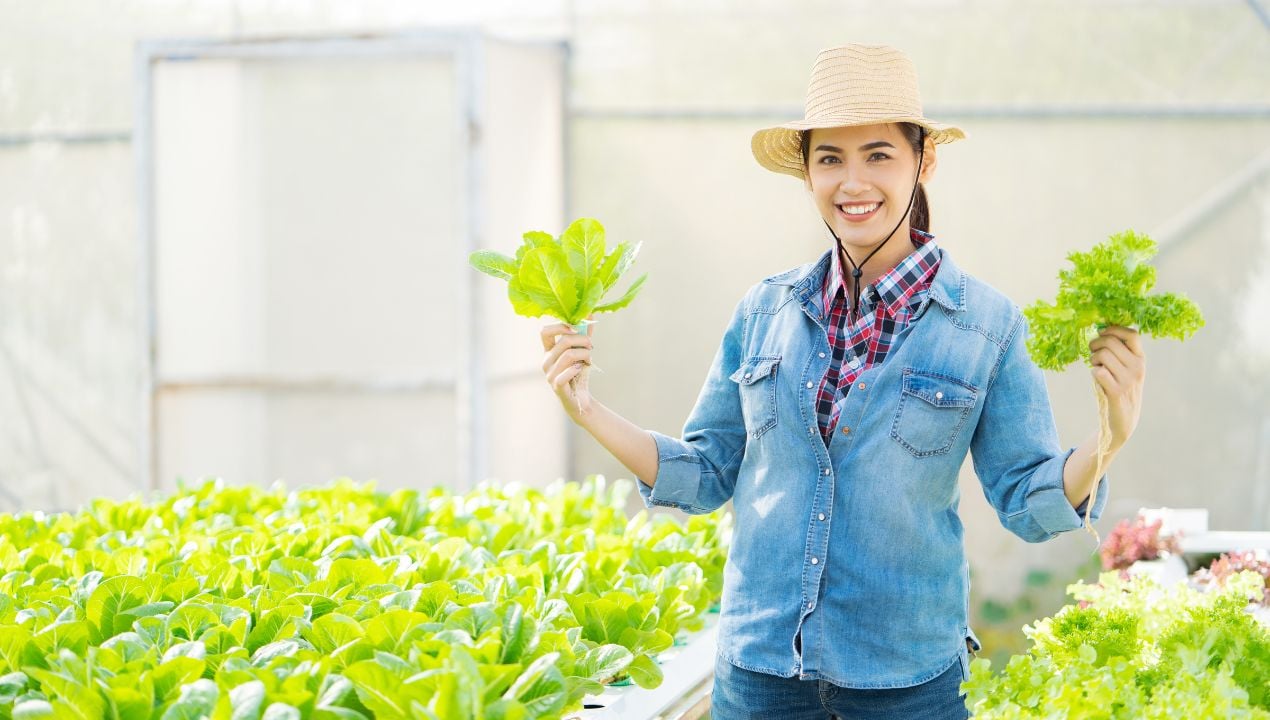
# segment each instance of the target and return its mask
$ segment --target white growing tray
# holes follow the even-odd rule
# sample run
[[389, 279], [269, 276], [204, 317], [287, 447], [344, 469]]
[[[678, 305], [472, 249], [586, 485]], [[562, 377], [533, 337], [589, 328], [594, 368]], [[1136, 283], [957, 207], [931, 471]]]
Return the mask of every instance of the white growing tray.
[[619, 687], [608, 686], [600, 696], [588, 695], [583, 701], [585, 705], [599, 706], [570, 713], [564, 716], [565, 720], [681, 720], [690, 720], [699, 716], [697, 711], [703, 699], [708, 698], [712, 685], [714, 662], [716, 658], [718, 613], [706, 613], [703, 629], [687, 636], [685, 645], [676, 645], [658, 655], [664, 677], [662, 684], [654, 689], [645, 689], [633, 684]]
[[1212, 531], [1190, 536], [1182, 535], [1179, 541], [1180, 546], [1183, 553], [1220, 553], [1244, 550], [1270, 550], [1270, 532], [1220, 531]]

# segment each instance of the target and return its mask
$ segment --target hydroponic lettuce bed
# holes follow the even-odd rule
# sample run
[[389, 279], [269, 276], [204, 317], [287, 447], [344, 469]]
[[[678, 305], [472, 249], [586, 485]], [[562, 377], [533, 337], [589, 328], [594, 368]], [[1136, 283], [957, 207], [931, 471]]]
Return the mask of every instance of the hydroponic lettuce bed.
[[454, 496], [441, 489], [385, 493], [344, 481], [325, 488], [291, 491], [208, 484], [155, 502], [95, 500], [79, 513], [0, 515], [0, 718], [326, 719], [411, 718], [512, 720], [561, 717], [613, 683], [657, 687], [663, 679], [657, 655], [697, 629], [720, 595], [731, 517], [723, 511], [680, 519], [641, 511], [628, 520], [623, 509], [634, 484], [593, 477], [582, 483], [558, 483], [542, 491], [511, 485]]
[[1095, 586], [1078, 582], [1067, 589], [1078, 602], [1023, 629], [1033, 643], [1029, 653], [1013, 656], [998, 674], [986, 658], [971, 662], [971, 678], [962, 686], [977, 720], [1016, 720], [1026, 718], [1133, 720], [1270, 720], [1270, 631], [1248, 611], [1261, 608], [1267, 597], [1266, 578], [1255, 572], [1237, 572], [1203, 593], [1182, 583], [1162, 588], [1150, 576], [1122, 577], [1116, 572], [1106, 572]]

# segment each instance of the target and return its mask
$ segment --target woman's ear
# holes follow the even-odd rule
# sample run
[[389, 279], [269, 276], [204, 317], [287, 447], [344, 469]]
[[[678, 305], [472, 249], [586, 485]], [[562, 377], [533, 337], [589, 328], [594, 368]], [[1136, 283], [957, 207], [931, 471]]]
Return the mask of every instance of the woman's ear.
[[937, 163], [937, 158], [934, 141], [928, 137], [925, 140], [923, 166], [919, 174], [919, 181], [924, 184], [929, 182], [934, 173]]

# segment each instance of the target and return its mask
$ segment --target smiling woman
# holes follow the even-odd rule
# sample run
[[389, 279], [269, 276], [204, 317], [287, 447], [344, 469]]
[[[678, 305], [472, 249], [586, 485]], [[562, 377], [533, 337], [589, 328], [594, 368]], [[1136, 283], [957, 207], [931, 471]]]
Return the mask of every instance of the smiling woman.
[[[883, 134], [892, 135], [891, 128], [896, 129], [905, 142], [899, 145], [910, 147], [914, 156], [925, 151], [932, 173], [935, 165], [935, 147], [933, 142], [925, 142], [925, 130], [911, 121], [877, 126], [864, 126], [865, 128], [874, 127]], [[827, 157], [818, 157], [816, 162], [821, 165], [840, 163], [844, 149], [827, 141], [834, 129], [799, 131], [801, 157], [810, 158], [810, 145], [813, 134], [817, 135], [817, 146], [815, 150]], [[909, 216], [910, 227], [929, 232], [930, 226], [930, 213], [924, 186], [919, 182]], [[877, 140], [858, 147], [857, 153], [868, 153], [868, 160], [878, 164], [895, 158], [900, 149], [890, 140]], [[929, 173], [920, 178], [924, 182], [930, 177]], [[837, 156], [835, 160], [829, 160], [828, 156]]]
[[[924, 232], [929, 231], [929, 211], [922, 183], [932, 177], [936, 163], [934, 142], [927, 137], [924, 128], [912, 122], [808, 129], [799, 131], [806, 183], [826, 224], [853, 270], [853, 308], [859, 305], [858, 288], [875, 282], [884, 269], [893, 267], [911, 251], [902, 244], [888, 244], [889, 240], [907, 226]], [[852, 256], [862, 256], [863, 260], [856, 262]], [[889, 226], [892, 232], [882, 235]], [[815, 147], [809, 150], [815, 137]]]
[[[932, 232], [923, 188], [936, 169], [935, 145], [965, 138], [963, 130], [923, 117], [912, 61], [894, 47], [851, 45], [822, 51], [813, 67], [804, 119], [755, 132], [750, 147], [761, 167], [802, 180], [829, 232], [820, 258], [756, 282], [738, 303], [680, 438], [641, 429], [590, 396], [586, 381], [594, 340], [561, 324], [543, 327], [544, 371], [567, 413], [635, 474], [644, 503], [702, 515], [733, 501], [736, 531], [725, 568], [711, 715], [716, 720], [747, 718], [966, 718], [960, 684], [968, 677], [969, 653], [979, 649], [967, 619], [969, 581], [958, 502], [958, 473], [970, 453], [985, 495], [1005, 527], [1028, 542], [1041, 542], [1081, 527], [1079, 512], [1091, 505], [1091, 518], [1100, 517], [1109, 485], [1104, 481], [1092, 495], [1096, 432], [1080, 448], [1062, 449], [1042, 376], [1025, 349], [1026, 321], [1012, 300], [961, 269]], [[1131, 331], [1113, 327], [1098, 342], [1114, 345], [1119, 379], [1129, 389], [1141, 384], [1142, 351]], [[1125, 393], [1125, 412], [1134, 412], [1137, 394]], [[577, 411], [577, 393], [585, 393], [588, 411]]]

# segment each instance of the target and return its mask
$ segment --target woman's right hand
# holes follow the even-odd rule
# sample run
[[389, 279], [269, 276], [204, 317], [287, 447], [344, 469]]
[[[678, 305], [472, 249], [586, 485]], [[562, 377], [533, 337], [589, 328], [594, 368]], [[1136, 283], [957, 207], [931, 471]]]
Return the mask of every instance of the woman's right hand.
[[589, 391], [588, 380], [591, 361], [592, 339], [587, 335], [577, 334], [572, 327], [564, 323], [557, 323], [543, 327], [540, 334], [545, 354], [542, 367], [547, 381], [562, 403], [567, 413], [576, 421], [590, 410], [592, 398]]

